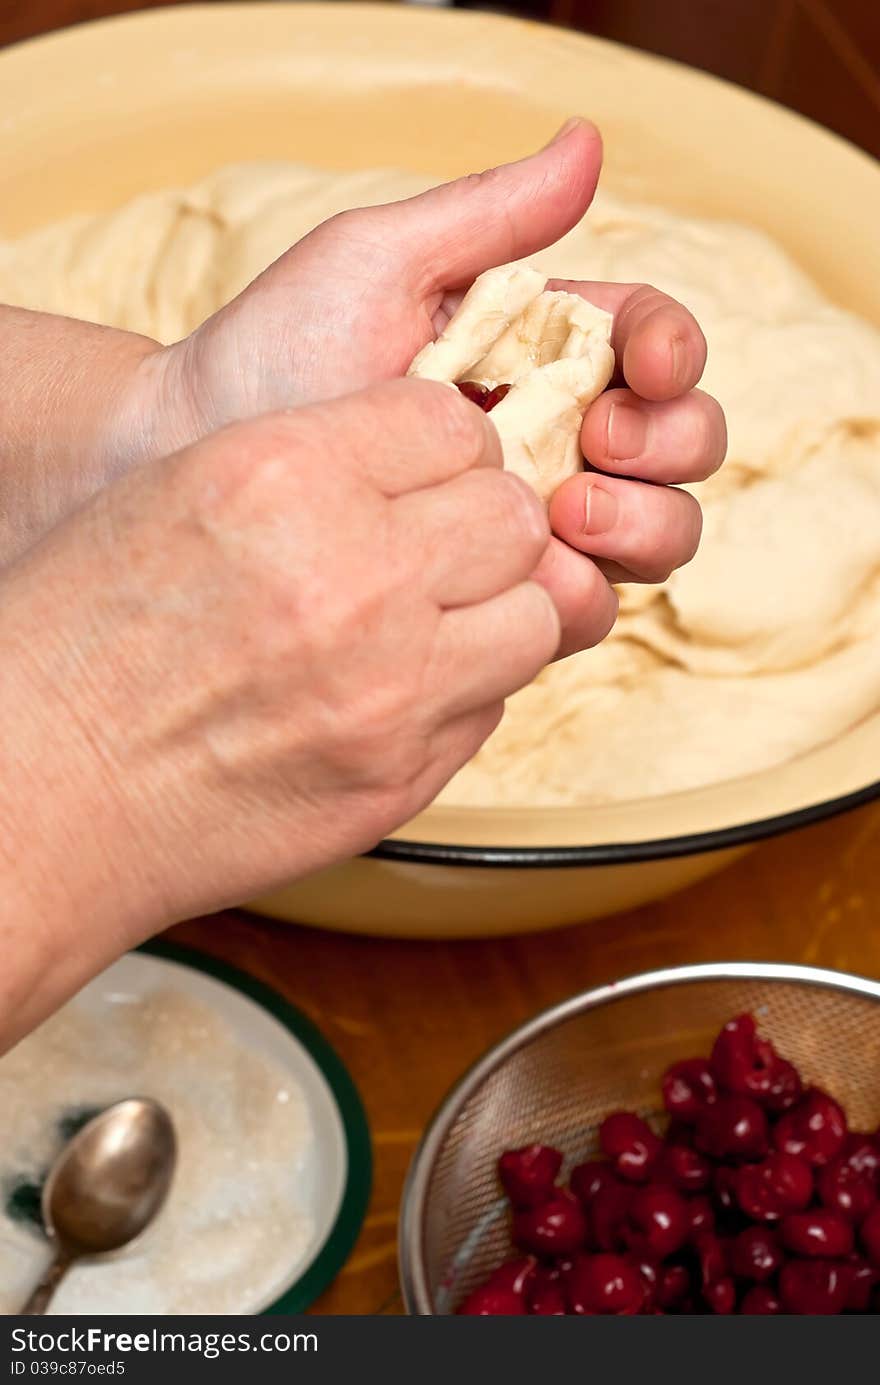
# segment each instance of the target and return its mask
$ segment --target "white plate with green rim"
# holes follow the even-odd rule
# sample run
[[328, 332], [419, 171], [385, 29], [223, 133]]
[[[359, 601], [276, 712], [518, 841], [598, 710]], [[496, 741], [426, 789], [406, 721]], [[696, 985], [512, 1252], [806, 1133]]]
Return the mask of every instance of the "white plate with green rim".
[[306, 1017], [269, 986], [200, 952], [157, 942], [126, 956], [88, 984], [63, 1010], [0, 1061], [0, 1102], [11, 1118], [0, 1166], [0, 1247], [4, 1264], [0, 1311], [14, 1313], [49, 1254], [39, 1226], [39, 1187], [51, 1158], [79, 1122], [119, 1097], [151, 1094], [166, 1103], [178, 1129], [180, 1160], [168, 1204], [146, 1236], [116, 1257], [74, 1268], [52, 1307], [56, 1313], [228, 1313], [244, 1315], [303, 1312], [334, 1278], [346, 1260], [363, 1222], [370, 1191], [371, 1155], [366, 1116], [353, 1082], [334, 1050]]

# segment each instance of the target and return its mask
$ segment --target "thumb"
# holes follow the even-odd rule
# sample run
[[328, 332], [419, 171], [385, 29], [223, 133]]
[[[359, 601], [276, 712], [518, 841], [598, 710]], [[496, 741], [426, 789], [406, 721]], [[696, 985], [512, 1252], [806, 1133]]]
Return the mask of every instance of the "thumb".
[[394, 250], [401, 272], [423, 296], [468, 285], [477, 275], [489, 268], [527, 256], [557, 241], [581, 219], [593, 199], [602, 161], [601, 134], [590, 122], [577, 118], [568, 121], [545, 148], [522, 160], [457, 179], [418, 196], [359, 213], [374, 219], [385, 244]]

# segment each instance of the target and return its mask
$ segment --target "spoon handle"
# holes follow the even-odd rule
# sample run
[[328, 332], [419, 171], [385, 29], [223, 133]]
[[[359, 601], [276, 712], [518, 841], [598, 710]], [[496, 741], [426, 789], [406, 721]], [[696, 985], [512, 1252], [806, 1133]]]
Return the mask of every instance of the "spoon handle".
[[56, 1290], [72, 1263], [70, 1258], [59, 1252], [46, 1270], [41, 1280], [20, 1311], [22, 1315], [44, 1315]]

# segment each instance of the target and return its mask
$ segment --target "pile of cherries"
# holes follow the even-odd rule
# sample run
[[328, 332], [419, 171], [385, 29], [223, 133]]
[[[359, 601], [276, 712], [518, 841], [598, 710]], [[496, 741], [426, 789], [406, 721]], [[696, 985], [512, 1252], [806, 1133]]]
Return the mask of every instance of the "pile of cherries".
[[511, 384], [500, 384], [490, 390], [485, 386], [473, 381], [458, 382], [458, 388], [464, 396], [483, 410], [488, 413], [505, 397], [511, 388]]
[[880, 1134], [849, 1131], [843, 1109], [825, 1090], [803, 1086], [798, 1070], [759, 1034], [753, 1016], [744, 1013], [723, 1026], [709, 1058], [680, 1061], [668, 1069], [661, 1084], [669, 1123], [662, 1139], [640, 1116], [622, 1110], [609, 1115], [598, 1130], [603, 1157], [574, 1167], [566, 1187], [557, 1182], [563, 1160], [562, 1152], [542, 1144], [506, 1151], [499, 1160], [498, 1175], [512, 1207], [512, 1238], [521, 1255], [504, 1263], [457, 1310], [468, 1315], [721, 1314], [799, 1314], [880, 1313]]

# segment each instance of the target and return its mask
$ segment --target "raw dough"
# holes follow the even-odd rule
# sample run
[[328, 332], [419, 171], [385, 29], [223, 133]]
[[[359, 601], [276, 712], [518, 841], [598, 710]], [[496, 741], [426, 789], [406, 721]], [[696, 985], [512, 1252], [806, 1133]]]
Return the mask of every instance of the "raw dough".
[[[603, 802], [660, 794], [732, 777], [779, 763], [842, 733], [880, 705], [880, 332], [832, 305], [777, 246], [757, 231], [734, 224], [693, 219], [601, 194], [584, 222], [550, 250], [531, 258], [543, 276], [653, 282], [689, 305], [705, 330], [710, 348], [704, 385], [726, 409], [730, 440], [728, 464], [698, 491], [705, 510], [705, 538], [697, 560], [660, 587], [625, 587], [619, 626], [601, 648], [556, 664], [513, 698], [498, 732], [440, 796], [449, 803], [517, 805]], [[223, 169], [191, 189], [149, 194], [114, 212], [52, 226], [0, 247], [0, 300], [81, 316], [174, 340], [235, 294], [288, 245], [336, 210], [413, 195], [432, 181], [397, 171], [334, 173], [288, 165], [249, 165]]]
[[584, 469], [579, 440], [580, 426], [587, 407], [607, 385], [615, 368], [611, 341], [612, 317], [571, 292], [545, 291], [546, 276], [526, 265], [514, 263], [487, 271], [477, 278], [441, 335], [418, 352], [408, 374], [448, 383], [471, 381], [492, 389], [501, 384], [512, 388], [492, 410], [492, 419], [501, 439], [505, 468], [525, 479], [545, 502], [565, 479]]

